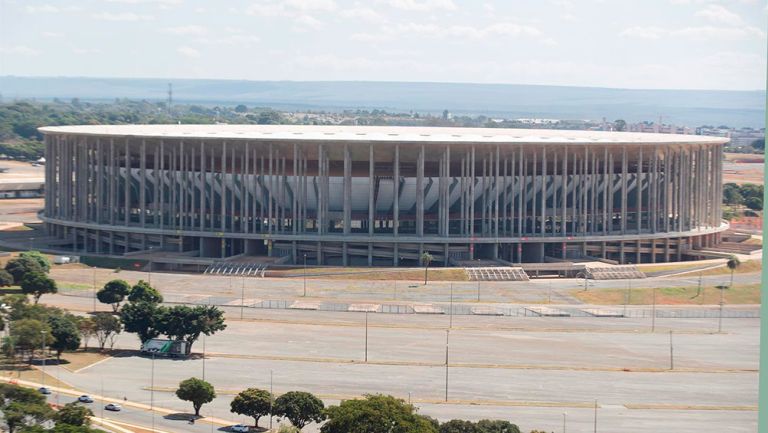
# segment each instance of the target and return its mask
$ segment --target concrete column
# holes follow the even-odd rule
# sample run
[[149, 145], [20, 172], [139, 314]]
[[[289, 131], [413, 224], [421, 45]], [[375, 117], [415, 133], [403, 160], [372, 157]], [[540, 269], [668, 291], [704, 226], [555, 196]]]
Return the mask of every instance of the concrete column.
[[141, 227], [144, 228], [146, 224], [146, 139], [142, 139], [140, 151], [140, 166], [139, 199], [140, 223]]
[[541, 180], [541, 202], [540, 217], [541, 223], [540, 232], [541, 236], [546, 236], [546, 213], [547, 191], [548, 187], [547, 176], [547, 159], [546, 146], [542, 146]]
[[[627, 223], [626, 219], [627, 215], [627, 183], [628, 169], [627, 152], [626, 147], [622, 147], [622, 163], [621, 196], [622, 200], [621, 207], [621, 233], [622, 235], [626, 234]], [[623, 256], [622, 261], [623, 263]]]
[[[349, 145], [345, 143], [344, 146], [344, 171], [343, 210], [344, 214], [343, 231], [344, 234], [349, 234], [351, 230], [351, 214], [352, 186], [351, 167], [352, 163], [350, 154]], [[346, 264], [346, 243], [344, 243], [345, 249], [344, 260]]]
[[[399, 144], [395, 144], [393, 167], [394, 174], [393, 175], [393, 234], [396, 239], [398, 237], [399, 225], [399, 185], [400, 181], [399, 162]], [[395, 258], [395, 266], [398, 266], [397, 258]]]
[[424, 225], [424, 170], [425, 148], [423, 144], [422, 144], [419, 149], [417, 160], [416, 187], [416, 236], [423, 237]]
[[130, 196], [131, 172], [131, 161], [129, 139], [125, 137], [125, 144], [124, 142], [125, 150], [125, 165], [124, 188], [124, 225], [127, 226], [129, 225], [130, 212]]
[[[375, 169], [374, 148], [372, 142], [369, 146], [369, 174], [368, 178], [369, 184], [368, 211], [368, 232], [369, 236], [373, 236], [374, 232], [375, 216], [375, 199], [374, 201], [375, 193]], [[372, 266], [372, 257], [371, 246], [369, 243], [369, 259], [368, 257], [369, 266]]]

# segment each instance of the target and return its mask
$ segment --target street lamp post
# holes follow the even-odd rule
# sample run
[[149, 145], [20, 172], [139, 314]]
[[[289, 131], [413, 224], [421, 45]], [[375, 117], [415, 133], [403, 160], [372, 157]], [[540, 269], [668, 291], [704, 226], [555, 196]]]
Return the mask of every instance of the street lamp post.
[[366, 310], [365, 315], [365, 355], [364, 360], [366, 364], [368, 361], [368, 313]]
[[562, 417], [563, 415], [563, 427], [562, 432], [565, 433], [566, 433], [566, 424], [567, 412], [563, 412]]
[[304, 266], [303, 273], [303, 297], [306, 297], [307, 293], [306, 279], [307, 261], [307, 254], [303, 254], [303, 262]]
[[45, 385], [45, 366], [46, 362], [45, 357], [45, 331], [41, 331], [41, 358], [42, 362], [41, 377], [41, 383], [44, 388]]
[[448, 367], [449, 369], [449, 334], [450, 330], [446, 330], [446, 334], [445, 357], [445, 402], [449, 401], [448, 400], [448, 391], [449, 387], [448, 383], [449, 375], [448, 377], [449, 372]]
[[674, 362], [673, 341], [673, 331], [671, 328], [669, 331], [669, 336], [670, 356], [670, 370], [674, 370]]
[[450, 286], [450, 303], [449, 310], [450, 308], [449, 315], [449, 329], [453, 328], [452, 327], [453, 306], [453, 284], [451, 281]]
[[244, 309], [244, 291], [245, 281], [245, 277], [242, 277], [241, 292], [241, 306], [240, 317], [241, 321], [243, 319]]
[[270, 404], [269, 413], [270, 417], [269, 422], [269, 430], [272, 431], [273, 415], [273, 398], [274, 400], [273, 391], [273, 370], [270, 370]]
[[97, 298], [96, 283], [96, 266], [92, 266], [92, 280], [93, 300], [93, 311], [95, 314], [96, 310], [96, 302]]
[[655, 329], [656, 309], [656, 287], [652, 288], [652, 303], [653, 301], [652, 308], [652, 327], [651, 331], [655, 333]]
[[153, 351], [152, 356], [151, 371], [150, 402], [150, 407], [152, 422], [152, 431], [155, 432], [155, 427], [154, 404], [154, 370], [155, 354]]
[[719, 310], [718, 325], [718, 333], [721, 333], [722, 331], [723, 308], [724, 306], [724, 286], [719, 286], [720, 292]]

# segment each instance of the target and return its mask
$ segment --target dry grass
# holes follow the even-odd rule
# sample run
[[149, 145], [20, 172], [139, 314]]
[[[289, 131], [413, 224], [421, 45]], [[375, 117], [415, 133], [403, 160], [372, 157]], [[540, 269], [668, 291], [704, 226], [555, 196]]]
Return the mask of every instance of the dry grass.
[[[738, 274], [760, 272], [762, 269], [762, 264], [760, 260], [751, 260], [743, 262], [738, 266], [734, 272], [734, 274]], [[729, 275], [732, 271], [726, 266], [716, 268], [707, 270], [701, 272], [701, 275]]]
[[[603, 305], [649, 305], [653, 303], [653, 289], [644, 288], [642, 289], [592, 289], [587, 291], [579, 290], [572, 291], [571, 295], [588, 304]], [[656, 289], [656, 304], [663, 305], [711, 305], [720, 303], [720, 289], [713, 287], [703, 287], [700, 294], [697, 287], [670, 287]], [[737, 285], [732, 288], [723, 290], [723, 296], [725, 304], [760, 304], [760, 284], [750, 284], [748, 285]]]
[[[0, 365], [0, 374], [7, 379], [18, 379], [40, 383], [42, 376], [42, 370], [37, 368], [31, 367], [24, 363], [18, 363], [14, 364], [4, 364]], [[69, 388], [71, 386], [61, 381], [47, 371], [45, 373], [45, 382], [46, 386], [63, 387]]]
[[62, 359], [67, 362], [62, 364], [63, 367], [70, 371], [76, 371], [108, 358], [112, 355], [108, 353], [103, 353], [94, 349], [90, 349], [87, 351], [80, 351], [68, 353], [66, 352], [62, 354]]
[[[418, 268], [398, 270], [394, 270], [390, 268], [373, 269], [369, 268], [307, 268], [307, 279], [353, 280], [411, 280], [416, 281], [424, 279], [424, 268]], [[467, 281], [468, 278], [465, 271], [460, 268], [433, 268], [428, 271], [428, 277], [430, 281]], [[274, 270], [266, 272], [268, 277], [299, 277], [303, 276], [303, 268], [287, 270]]]
[[704, 266], [705, 264], [701, 262], [697, 261], [698, 262], [689, 262], [671, 263], [665, 264], [647, 265], [638, 265], [637, 268], [641, 271], [645, 273], [653, 273], [657, 272], [674, 271], [672, 270], [683, 272], [687, 270], [695, 269]]

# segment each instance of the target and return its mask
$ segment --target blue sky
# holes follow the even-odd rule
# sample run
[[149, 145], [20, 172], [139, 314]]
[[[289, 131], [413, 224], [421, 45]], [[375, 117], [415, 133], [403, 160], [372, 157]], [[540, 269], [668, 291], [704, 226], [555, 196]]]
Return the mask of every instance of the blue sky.
[[395, 0], [257, 0], [245, 1], [163, 0], [88, 0], [74, 1], [0, 0], [0, 75], [192, 78], [271, 80], [376, 80], [540, 84], [640, 88], [764, 90], [765, 86], [767, 9], [765, 0], [545, 0], [531, 1]]

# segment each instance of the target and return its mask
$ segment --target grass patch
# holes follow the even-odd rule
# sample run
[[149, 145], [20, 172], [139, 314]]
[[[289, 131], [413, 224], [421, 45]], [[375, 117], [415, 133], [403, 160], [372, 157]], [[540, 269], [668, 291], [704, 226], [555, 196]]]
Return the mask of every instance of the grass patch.
[[[738, 266], [734, 272], [734, 274], [752, 273], [762, 271], [762, 266], [761, 261], [757, 260], [751, 260], [743, 262]], [[724, 265], [724, 266], [712, 269], [706, 270], [701, 272], [701, 275], [730, 275], [731, 271], [728, 267]]]
[[[390, 268], [373, 269], [369, 268], [307, 268], [307, 279], [357, 280], [424, 280], [424, 268], [405, 269], [397, 270]], [[468, 278], [465, 271], [460, 268], [430, 268], [428, 274], [429, 281], [468, 281]], [[299, 277], [303, 276], [303, 268], [296, 268], [288, 270], [267, 270], [267, 277]]]
[[[585, 303], [600, 305], [649, 305], [653, 303], [653, 289], [647, 288], [640, 289], [591, 289], [587, 291], [579, 290], [572, 290], [570, 294]], [[720, 289], [711, 286], [702, 288], [700, 293], [697, 287], [668, 287], [656, 289], [656, 304], [663, 305], [705, 305], [718, 304], [720, 300]], [[749, 284], [747, 285], [737, 285], [732, 288], [723, 290], [723, 296], [725, 304], [760, 304], [760, 284]]]

